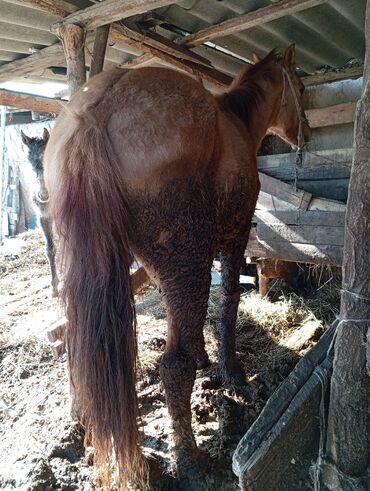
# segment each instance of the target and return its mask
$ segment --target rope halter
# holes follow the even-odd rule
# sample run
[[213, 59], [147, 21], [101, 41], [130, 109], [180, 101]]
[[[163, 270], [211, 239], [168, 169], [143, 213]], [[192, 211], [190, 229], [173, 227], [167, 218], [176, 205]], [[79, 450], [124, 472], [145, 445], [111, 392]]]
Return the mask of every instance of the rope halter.
[[283, 79], [283, 88], [282, 93], [280, 111], [282, 106], [286, 106], [288, 101], [286, 90], [286, 80], [288, 83], [288, 85], [292, 94], [295, 107], [298, 119], [297, 147], [296, 154], [296, 165], [300, 167], [302, 166], [303, 156], [303, 148], [305, 143], [304, 139], [303, 130], [303, 124], [305, 120], [302, 115], [302, 108], [298, 98], [297, 93], [290, 75], [287, 69], [282, 65]]

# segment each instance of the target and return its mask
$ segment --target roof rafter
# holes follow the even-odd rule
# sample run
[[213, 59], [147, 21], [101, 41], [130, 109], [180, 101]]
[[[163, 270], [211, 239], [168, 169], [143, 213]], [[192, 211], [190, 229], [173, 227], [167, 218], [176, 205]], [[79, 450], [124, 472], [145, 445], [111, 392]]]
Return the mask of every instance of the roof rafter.
[[291, 14], [317, 6], [327, 2], [329, 0], [281, 0], [280, 2], [230, 19], [215, 25], [210, 26], [184, 38], [179, 43], [188, 47], [195, 46], [211, 40], [249, 29]]

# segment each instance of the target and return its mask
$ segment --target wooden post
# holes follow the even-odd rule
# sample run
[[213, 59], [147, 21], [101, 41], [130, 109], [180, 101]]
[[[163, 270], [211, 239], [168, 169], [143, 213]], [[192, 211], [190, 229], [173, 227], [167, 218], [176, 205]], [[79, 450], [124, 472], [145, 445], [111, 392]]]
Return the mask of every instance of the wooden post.
[[[370, 140], [370, 71], [365, 69], [363, 93], [357, 107], [355, 126], [354, 151], [346, 218], [343, 269], [343, 285], [341, 301], [341, 319], [337, 330], [329, 406], [326, 450], [321, 463], [321, 474], [320, 479], [321, 489], [366, 490], [368, 483], [367, 469], [370, 463], [370, 351], [369, 347], [370, 321], [370, 238], [369, 229], [370, 223], [369, 182]], [[370, 53], [370, 0], [367, 1], [366, 29], [367, 49], [365, 66], [369, 67]]]
[[85, 42], [85, 32], [83, 28], [73, 24], [67, 24], [65, 25], [56, 25], [53, 29], [53, 33], [61, 39], [65, 54], [67, 65], [67, 77], [71, 97], [86, 81], [85, 54], [84, 50]]
[[3, 204], [4, 180], [4, 167], [5, 145], [5, 135], [6, 113], [6, 107], [3, 105], [1, 105], [0, 110], [0, 245], [4, 244], [3, 243]]
[[109, 33], [110, 27], [109, 25], [105, 25], [97, 28], [95, 34], [95, 40], [94, 42], [92, 59], [90, 69], [89, 78], [99, 73], [103, 70], [105, 55]]

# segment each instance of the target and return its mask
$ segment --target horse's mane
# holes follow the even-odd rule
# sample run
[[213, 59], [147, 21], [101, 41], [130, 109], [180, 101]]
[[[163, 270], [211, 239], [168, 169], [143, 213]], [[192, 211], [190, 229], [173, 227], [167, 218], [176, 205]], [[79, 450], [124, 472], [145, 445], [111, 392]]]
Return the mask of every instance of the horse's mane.
[[253, 65], [246, 65], [232, 83], [227, 92], [221, 95], [217, 98], [221, 108], [236, 115], [249, 127], [251, 116], [260, 101], [264, 99], [263, 89], [256, 81], [257, 76], [269, 79], [274, 83], [273, 72], [274, 62], [281, 61], [281, 56], [273, 49], [263, 60]]

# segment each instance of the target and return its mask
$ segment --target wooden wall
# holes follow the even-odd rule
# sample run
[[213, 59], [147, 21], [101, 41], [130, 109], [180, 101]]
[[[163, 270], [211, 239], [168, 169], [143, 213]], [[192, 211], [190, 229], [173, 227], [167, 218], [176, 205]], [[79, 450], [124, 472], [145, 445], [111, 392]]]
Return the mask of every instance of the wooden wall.
[[[347, 123], [341, 122], [343, 118], [342, 114], [329, 116], [334, 124], [323, 123], [327, 126], [313, 128], [312, 138], [307, 147], [308, 151], [316, 154], [305, 153], [302, 168], [297, 170], [299, 188], [312, 193], [314, 197], [322, 197], [347, 202], [348, 187], [352, 158], [353, 132], [353, 122]], [[304, 102], [306, 110], [329, 108], [341, 104], [356, 102], [361, 95], [362, 78], [355, 80], [341, 81], [307, 88]], [[292, 184], [295, 176], [294, 155], [289, 146], [274, 136], [267, 136], [261, 148], [259, 162], [259, 171]]]

